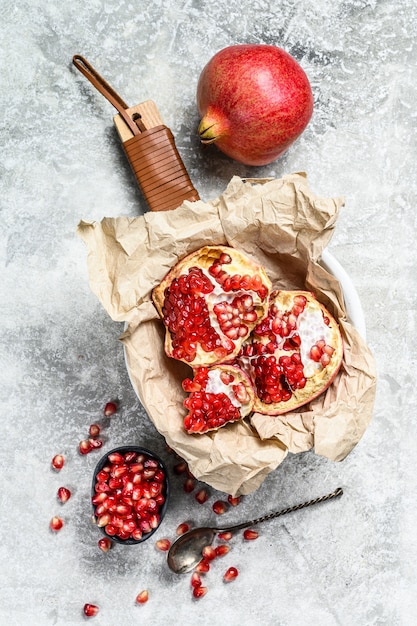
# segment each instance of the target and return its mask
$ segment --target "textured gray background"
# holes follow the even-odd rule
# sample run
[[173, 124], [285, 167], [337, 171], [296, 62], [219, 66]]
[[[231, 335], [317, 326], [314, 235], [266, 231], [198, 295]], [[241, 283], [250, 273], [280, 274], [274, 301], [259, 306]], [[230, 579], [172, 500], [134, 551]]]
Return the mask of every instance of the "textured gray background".
[[[348, 0], [218, 1], [50, 0], [0, 0], [1, 171], [1, 299], [0, 392], [2, 412], [1, 463], [0, 623], [10, 625], [83, 624], [82, 605], [95, 601], [102, 609], [94, 624], [237, 624], [270, 626], [317, 625], [327, 626], [410, 625], [416, 624], [416, 430], [415, 426], [416, 320], [415, 236], [416, 224], [416, 6], [414, 0]], [[126, 372], [119, 336], [122, 327], [110, 320], [90, 291], [87, 279], [85, 248], [74, 233], [79, 219], [98, 220], [105, 216], [140, 215], [145, 208], [112, 126], [113, 109], [70, 64], [73, 53], [84, 54], [131, 105], [153, 98], [173, 132], [187, 168], [203, 199], [216, 198], [233, 175], [279, 177], [288, 172], [307, 171], [314, 192], [347, 198], [329, 249], [348, 271], [358, 291], [366, 317], [368, 342], [376, 357], [379, 379], [373, 420], [361, 442], [343, 463], [335, 464], [311, 453], [288, 457], [257, 491], [226, 516], [230, 522], [345, 486], [343, 499], [263, 526], [258, 541], [244, 545], [236, 537], [232, 552], [207, 575], [208, 595], [198, 602], [191, 600], [189, 577], [175, 577], [166, 569], [152, 539], [141, 547], [115, 549], [105, 556], [95, 547], [99, 532], [89, 523], [89, 479], [98, 454], [80, 459], [76, 447], [109, 398], [119, 397], [122, 408], [106, 430], [106, 447], [137, 441], [159, 452], [171, 468], [174, 461], [135, 397]], [[279, 161], [262, 168], [246, 168], [222, 156], [216, 149], [202, 150], [196, 138], [195, 86], [202, 67], [216, 51], [232, 43], [265, 42], [283, 47], [297, 58], [310, 77], [315, 99], [315, 115], [302, 137]], [[211, 509], [197, 506], [176, 480], [168, 516], [157, 537], [171, 534], [183, 519], [204, 522]], [[50, 458], [62, 450], [68, 461], [60, 475], [50, 471]], [[73, 489], [73, 497], [64, 507], [56, 501], [56, 488], [63, 483]], [[67, 523], [59, 535], [49, 533], [48, 519], [60, 512]], [[240, 577], [226, 586], [220, 576], [229, 564], [239, 567]], [[151, 596], [147, 606], [135, 606], [134, 597], [145, 587]]]

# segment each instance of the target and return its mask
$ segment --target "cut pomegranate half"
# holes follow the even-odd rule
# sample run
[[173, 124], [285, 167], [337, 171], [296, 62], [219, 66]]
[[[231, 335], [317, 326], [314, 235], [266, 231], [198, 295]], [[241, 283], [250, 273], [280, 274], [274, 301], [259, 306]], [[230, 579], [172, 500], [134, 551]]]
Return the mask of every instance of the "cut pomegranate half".
[[271, 294], [268, 314], [255, 328], [250, 338], [246, 341], [238, 358], [238, 363], [249, 375], [254, 385], [256, 395], [253, 411], [263, 414], [276, 415], [285, 413], [304, 405], [325, 391], [334, 379], [342, 363], [343, 351], [343, 343], [338, 324], [329, 312], [310, 291], [278, 291]]
[[152, 297], [158, 312], [166, 328], [165, 349], [168, 356], [185, 362], [195, 367], [203, 365], [207, 366], [224, 362], [233, 359], [239, 352], [244, 341], [253, 329], [267, 314], [271, 283], [263, 267], [234, 248], [223, 246], [206, 246], [187, 256], [176, 264], [157, 287], [153, 290]]
[[226, 365], [219, 365], [210, 368], [206, 367], [201, 367], [195, 370], [193, 379], [184, 379], [183, 384], [184, 390], [190, 394], [184, 401], [184, 405], [189, 412], [184, 419], [184, 427], [188, 433], [204, 433], [210, 430], [214, 430], [224, 426], [228, 423], [240, 420], [251, 412], [255, 400], [253, 387], [248, 377], [239, 367]]

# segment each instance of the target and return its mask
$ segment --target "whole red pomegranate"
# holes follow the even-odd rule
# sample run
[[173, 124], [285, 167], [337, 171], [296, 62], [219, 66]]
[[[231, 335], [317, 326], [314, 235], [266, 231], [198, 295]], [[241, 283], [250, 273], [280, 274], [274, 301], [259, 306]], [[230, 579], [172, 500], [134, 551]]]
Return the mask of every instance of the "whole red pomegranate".
[[242, 44], [228, 47], [215, 54], [202, 71], [197, 85], [197, 105], [202, 118], [198, 130], [199, 137], [203, 144], [215, 143], [220, 150], [228, 156], [247, 165], [260, 166], [274, 161], [297, 139], [307, 126], [313, 111], [313, 96], [309, 81], [303, 69], [291, 55], [276, 46], [260, 44]]

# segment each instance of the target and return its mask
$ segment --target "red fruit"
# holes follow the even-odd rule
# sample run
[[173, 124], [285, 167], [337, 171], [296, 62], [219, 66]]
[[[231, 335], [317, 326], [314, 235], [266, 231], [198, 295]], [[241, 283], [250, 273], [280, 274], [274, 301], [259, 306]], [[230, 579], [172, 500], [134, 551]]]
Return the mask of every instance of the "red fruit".
[[228, 496], [228, 501], [231, 506], [237, 506], [241, 501], [241, 497], [238, 496], [234, 497], [231, 495]]
[[54, 516], [51, 520], [49, 525], [51, 530], [55, 531], [53, 532], [57, 532], [64, 526], [63, 521], [60, 517], [56, 516]]
[[175, 474], [179, 474], [177, 475], [184, 473], [187, 469], [188, 467], [186, 462], [185, 461], [181, 461], [175, 465], [173, 469]]
[[58, 499], [63, 503], [67, 502], [71, 496], [71, 494], [70, 490], [64, 487], [60, 487], [58, 490], [57, 495]]
[[149, 597], [148, 591], [146, 590], [142, 590], [136, 597], [136, 603], [140, 604], [144, 604], [148, 601]]
[[99, 611], [99, 607], [97, 605], [89, 604], [91, 603], [86, 603], [83, 608], [84, 615], [87, 617], [93, 617], [97, 615]]
[[155, 544], [157, 549], [164, 552], [168, 551], [171, 545], [170, 539], [164, 538], [162, 539], [157, 540]]
[[218, 52], [202, 70], [197, 87], [197, 105], [202, 118], [198, 131], [202, 144], [215, 143], [220, 150], [230, 157], [247, 165], [259, 166], [267, 164], [278, 158], [302, 133], [310, 120], [313, 110], [313, 97], [311, 87], [305, 72], [293, 57], [276, 46], [259, 44], [232, 45]]
[[[271, 287], [270, 281], [262, 267], [250, 258], [237, 250], [226, 246], [205, 246], [179, 261], [152, 292], [153, 301], [166, 328], [165, 341], [165, 350], [169, 356], [194, 366], [218, 364], [237, 355], [244, 340], [255, 326], [266, 314], [268, 306], [267, 300]], [[187, 391], [198, 391], [198, 385], [190, 385]]]
[[306, 404], [325, 391], [334, 379], [341, 365], [343, 356], [343, 342], [337, 322], [311, 292], [303, 291], [278, 291], [271, 294], [268, 314], [255, 328], [251, 336], [244, 346], [238, 360], [240, 364], [248, 373], [254, 385], [256, 396], [253, 410], [258, 413], [273, 415], [283, 414]]
[[246, 529], [243, 533], [243, 538], [246, 540], [255, 540], [258, 538], [259, 534], [257, 531], [250, 529]]
[[207, 573], [210, 569], [210, 564], [208, 560], [209, 559], [204, 558], [196, 565], [195, 570], [198, 573]]
[[230, 551], [230, 547], [227, 545], [220, 545], [215, 548], [216, 557], [219, 557], [224, 556]]
[[195, 481], [191, 478], [187, 478], [184, 483], [184, 490], [186, 493], [190, 493], [194, 490], [195, 486]]
[[[101, 538], [98, 542], [98, 547], [104, 552], [108, 552], [112, 546], [112, 542], [107, 538]], [[108, 526], [106, 526], [106, 533], [108, 529]]]
[[222, 501], [217, 501], [213, 503], [212, 508], [215, 514], [219, 515], [223, 514], [227, 511], [227, 507], [228, 508], [226, 503]]
[[194, 571], [191, 577], [191, 586], [194, 588], [198, 587], [202, 585], [202, 581], [200, 576], [198, 572]]
[[220, 539], [224, 541], [228, 541], [233, 537], [232, 532], [228, 531], [223, 531], [225, 532], [221, 532], [216, 536]]
[[53, 468], [58, 471], [61, 470], [64, 465], [65, 461], [63, 455], [59, 454], [58, 454], [54, 456], [51, 463]]
[[216, 550], [210, 545], [206, 545], [202, 550], [202, 555], [203, 559], [210, 561], [217, 557], [216, 552]]
[[230, 582], [234, 580], [238, 575], [238, 570], [234, 567], [229, 567], [226, 571], [223, 577], [224, 581], [226, 582]]
[[193, 588], [193, 594], [194, 598], [198, 599], [206, 595], [207, 591], [207, 587], [205, 587], [201, 585], [198, 586]]
[[116, 403], [113, 401], [109, 401], [111, 402], [106, 403], [104, 410], [104, 414], [106, 417], [111, 416], [116, 412], [118, 408]]
[[239, 368], [229, 365], [218, 365], [210, 368], [200, 366], [195, 372], [193, 380], [187, 379], [183, 381], [183, 387], [185, 391], [192, 391], [183, 403], [189, 412], [184, 419], [184, 428], [189, 433], [202, 433], [220, 428], [231, 422], [239, 420], [251, 413], [254, 401], [254, 393], [252, 385], [247, 375]]
[[200, 489], [195, 495], [195, 499], [196, 499], [198, 503], [203, 504], [207, 501], [209, 496], [208, 495], [207, 491], [204, 489]]

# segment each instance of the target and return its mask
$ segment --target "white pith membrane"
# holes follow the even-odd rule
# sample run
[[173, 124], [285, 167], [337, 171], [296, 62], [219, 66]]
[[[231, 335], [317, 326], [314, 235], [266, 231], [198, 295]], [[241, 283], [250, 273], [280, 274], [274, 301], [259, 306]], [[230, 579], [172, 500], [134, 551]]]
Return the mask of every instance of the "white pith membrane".
[[253, 403], [250, 401], [245, 404], [241, 403], [237, 398], [233, 390], [233, 385], [241, 381], [235, 380], [228, 384], [224, 383], [221, 378], [221, 373], [225, 370], [218, 369], [214, 367], [208, 371], [208, 380], [204, 391], [207, 393], [217, 394], [224, 393], [231, 401], [233, 405], [239, 409], [242, 417], [246, 416], [251, 412]]

